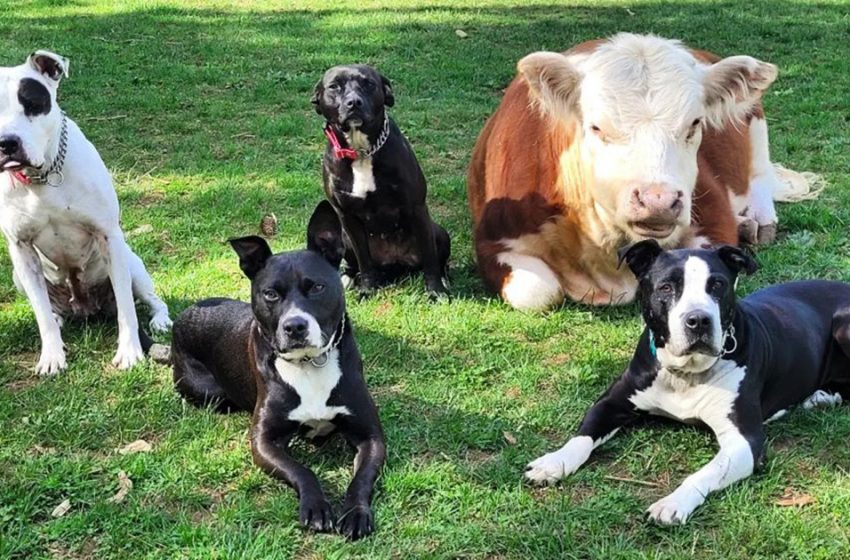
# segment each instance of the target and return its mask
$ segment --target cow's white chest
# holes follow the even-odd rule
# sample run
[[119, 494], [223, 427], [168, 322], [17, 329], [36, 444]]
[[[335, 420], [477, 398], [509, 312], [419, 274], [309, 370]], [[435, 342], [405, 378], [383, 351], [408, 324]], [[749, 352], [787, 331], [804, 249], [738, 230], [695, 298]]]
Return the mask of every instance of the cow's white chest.
[[690, 383], [686, 376], [675, 375], [664, 369], [660, 370], [652, 384], [648, 388], [633, 395], [630, 400], [637, 408], [653, 414], [665, 416], [684, 422], [702, 421], [713, 427], [725, 422], [729, 422], [728, 418], [738, 394], [738, 390], [746, 372], [746, 367], [739, 367], [734, 361], [721, 359], [696, 383]]
[[344, 406], [331, 406], [327, 404], [331, 394], [340, 381], [342, 374], [339, 364], [339, 350], [332, 350], [325, 365], [321, 367], [317, 367], [308, 362], [300, 364], [296, 364], [280, 359], [276, 360], [275, 364], [279, 377], [296, 392], [300, 399], [300, 404], [289, 413], [288, 418], [313, 428], [306, 436], [313, 437], [328, 434], [333, 428], [331, 421], [340, 414], [350, 415], [348, 408]]
[[353, 181], [350, 196], [357, 198], [365, 199], [368, 194], [376, 190], [376, 186], [371, 158], [360, 158], [352, 162], [352, 167]]

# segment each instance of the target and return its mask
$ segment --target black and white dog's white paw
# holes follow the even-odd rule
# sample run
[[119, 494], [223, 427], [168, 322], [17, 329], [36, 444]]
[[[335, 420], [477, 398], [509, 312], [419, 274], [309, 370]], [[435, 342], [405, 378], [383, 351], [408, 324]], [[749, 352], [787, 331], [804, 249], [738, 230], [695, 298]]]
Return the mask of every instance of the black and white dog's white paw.
[[705, 499], [695, 491], [690, 492], [684, 489], [680, 488], [671, 494], [655, 502], [648, 508], [647, 513], [650, 520], [662, 525], [666, 525], [685, 524], [688, 518], [693, 512]]
[[570, 439], [560, 450], [544, 455], [528, 464], [525, 474], [526, 479], [539, 484], [553, 484], [559, 480], [573, 473], [588, 460], [593, 448], [593, 439], [584, 435]]

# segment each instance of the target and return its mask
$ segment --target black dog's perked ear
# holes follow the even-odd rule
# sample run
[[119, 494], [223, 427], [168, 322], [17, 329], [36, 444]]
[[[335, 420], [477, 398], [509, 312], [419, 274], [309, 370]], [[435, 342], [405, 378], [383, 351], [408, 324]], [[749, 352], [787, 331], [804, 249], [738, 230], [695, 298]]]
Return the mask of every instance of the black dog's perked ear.
[[27, 62], [31, 67], [40, 73], [54, 81], [58, 82], [64, 77], [69, 76], [69, 63], [68, 59], [57, 54], [43, 50], [38, 50], [29, 55]]
[[394, 94], [392, 88], [391, 82], [385, 76], [381, 75], [381, 79], [383, 87], [384, 93], [384, 105], [388, 107], [392, 107], [395, 102]]
[[315, 111], [319, 114], [323, 114], [322, 113], [319, 103], [321, 96], [323, 93], [323, 79], [318, 81], [314, 87], [313, 93], [311, 97], [311, 102], [314, 106]]
[[618, 250], [618, 269], [625, 260], [637, 279], [640, 279], [649, 269], [663, 250], [655, 239], [647, 239], [625, 247]]
[[318, 253], [328, 261], [334, 268], [338, 268], [344, 255], [344, 247], [342, 237], [342, 227], [338, 216], [329, 201], [325, 200], [318, 204], [309, 221], [307, 233], [307, 249]]
[[758, 270], [759, 266], [756, 260], [749, 254], [740, 248], [728, 245], [723, 245], [716, 250], [719, 257], [731, 270], [737, 274], [743, 272], [748, 275], [752, 274]]
[[252, 280], [265, 265], [268, 260], [272, 255], [272, 251], [266, 241], [262, 238], [258, 236], [249, 236], [245, 237], [230, 239], [229, 242], [239, 257], [240, 268], [247, 277]]

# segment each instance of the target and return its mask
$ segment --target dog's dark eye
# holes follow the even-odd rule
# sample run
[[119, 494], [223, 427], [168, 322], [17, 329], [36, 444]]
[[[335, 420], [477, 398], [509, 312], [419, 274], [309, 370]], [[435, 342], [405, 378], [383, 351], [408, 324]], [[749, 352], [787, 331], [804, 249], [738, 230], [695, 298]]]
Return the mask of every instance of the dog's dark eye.
[[317, 283], [311, 286], [308, 291], [310, 295], [315, 295], [320, 293], [324, 291], [325, 287], [325, 285]]
[[369, 79], [365, 79], [363, 83], [364, 88], [369, 89], [373, 89], [375, 86], [375, 82]]
[[714, 278], [709, 283], [709, 289], [711, 293], [718, 294], [722, 293], [726, 289], [727, 284], [726, 280], [722, 278]]
[[327, 86], [327, 89], [331, 91], [336, 91], [340, 89], [340, 87], [339, 85], [335, 83], [332, 83]]
[[264, 299], [268, 302], [274, 302], [279, 300], [280, 298], [279, 294], [273, 290], [269, 289], [262, 292], [262, 294]]

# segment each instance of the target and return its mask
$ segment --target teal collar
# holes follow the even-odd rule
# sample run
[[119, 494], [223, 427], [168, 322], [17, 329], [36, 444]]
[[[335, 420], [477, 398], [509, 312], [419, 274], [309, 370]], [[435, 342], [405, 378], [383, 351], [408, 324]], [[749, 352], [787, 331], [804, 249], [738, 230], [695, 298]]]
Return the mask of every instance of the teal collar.
[[651, 353], [653, 357], [657, 357], [657, 349], [655, 341], [654, 335], [651, 329], [647, 329], [649, 330], [649, 348]]

